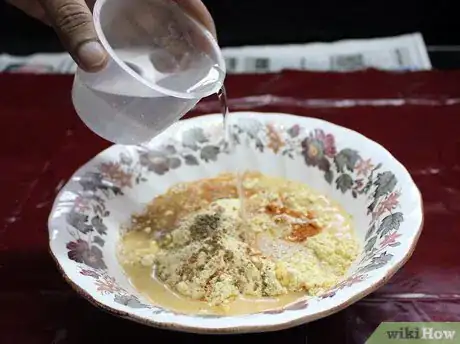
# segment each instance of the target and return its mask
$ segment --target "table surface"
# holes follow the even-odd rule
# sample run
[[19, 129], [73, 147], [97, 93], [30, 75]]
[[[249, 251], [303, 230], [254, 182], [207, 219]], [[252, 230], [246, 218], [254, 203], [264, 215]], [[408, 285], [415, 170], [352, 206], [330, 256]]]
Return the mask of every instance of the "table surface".
[[[409, 169], [424, 197], [425, 227], [412, 259], [384, 287], [343, 311], [324, 319], [291, 329], [272, 333], [243, 335], [262, 342], [317, 343], [363, 343], [382, 321], [460, 321], [460, 261], [459, 257], [460, 227], [460, 72], [386, 73], [371, 71], [348, 74], [289, 72], [271, 75], [232, 76], [226, 82], [232, 110], [276, 111], [321, 118], [356, 130], [385, 146]], [[80, 297], [64, 282], [48, 252], [47, 217], [55, 195], [75, 169], [110, 144], [91, 133], [80, 121], [74, 112], [70, 99], [71, 77], [57, 76], [0, 75], [0, 114], [4, 130], [0, 138], [0, 189], [2, 193], [0, 200], [0, 343], [102, 343], [128, 339], [210, 343], [216, 340], [213, 336], [202, 336], [158, 330], [117, 318], [94, 307]], [[213, 97], [199, 104], [194, 114], [218, 111], [218, 104]], [[218, 340], [224, 343], [234, 340], [233, 336], [222, 336]]]

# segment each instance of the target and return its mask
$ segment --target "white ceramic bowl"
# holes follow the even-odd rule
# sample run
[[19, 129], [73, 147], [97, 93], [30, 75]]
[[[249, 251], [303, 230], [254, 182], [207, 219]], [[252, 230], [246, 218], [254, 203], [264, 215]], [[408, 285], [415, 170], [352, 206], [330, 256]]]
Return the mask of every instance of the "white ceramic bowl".
[[[358, 133], [320, 120], [284, 114], [254, 113], [245, 112], [231, 114], [232, 130], [239, 142], [236, 159], [228, 154], [223, 139], [222, 116], [211, 115], [178, 122], [151, 142], [149, 150], [116, 145], [102, 152], [78, 170], [57, 196], [49, 220], [50, 249], [64, 276], [76, 290], [94, 304], [120, 316], [152, 326], [201, 333], [235, 333], [277, 330], [308, 322], [336, 312], [357, 301], [385, 283], [410, 258], [420, 234], [423, 220], [421, 195], [406, 169], [383, 147]], [[145, 204], [177, 182], [194, 180], [214, 176], [220, 172], [231, 171], [236, 161], [245, 168], [306, 183], [340, 203], [354, 218], [355, 227], [363, 248], [357, 260], [341, 283], [320, 297], [306, 298], [284, 308], [262, 313], [231, 317], [188, 315], [180, 314], [151, 305], [129, 283], [117, 261], [115, 253], [121, 225], [128, 223], [132, 213], [143, 210]]]

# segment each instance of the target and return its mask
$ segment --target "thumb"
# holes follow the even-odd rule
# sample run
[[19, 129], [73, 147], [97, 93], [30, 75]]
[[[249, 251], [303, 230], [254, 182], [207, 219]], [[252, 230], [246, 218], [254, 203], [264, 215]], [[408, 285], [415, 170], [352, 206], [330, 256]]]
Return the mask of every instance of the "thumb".
[[98, 39], [94, 27], [92, 15], [84, 0], [39, 0], [44, 8], [51, 23], [64, 46], [69, 52], [77, 64], [84, 70], [88, 72], [98, 71], [104, 67], [107, 61], [107, 54]]

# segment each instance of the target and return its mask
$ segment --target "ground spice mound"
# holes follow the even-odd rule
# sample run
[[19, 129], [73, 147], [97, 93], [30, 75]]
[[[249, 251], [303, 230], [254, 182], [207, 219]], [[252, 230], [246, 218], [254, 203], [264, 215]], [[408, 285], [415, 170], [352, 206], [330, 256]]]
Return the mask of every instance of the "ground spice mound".
[[201, 300], [212, 306], [224, 306], [238, 297], [274, 297], [285, 294], [303, 292], [307, 295], [318, 295], [336, 284], [341, 280], [360, 251], [360, 245], [354, 233], [349, 216], [337, 204], [303, 184], [257, 173], [249, 173], [244, 176], [243, 189], [245, 195], [243, 221], [240, 212], [240, 202], [237, 196], [234, 175], [225, 174], [212, 178], [175, 185], [164, 194], [156, 197], [142, 214], [133, 216], [131, 226], [122, 238], [118, 258], [124, 267], [141, 266], [147, 277], [166, 285], [173, 292], [194, 300]]
[[265, 296], [275, 296], [288, 293], [276, 278], [275, 269], [275, 263], [251, 247], [240, 239], [240, 230], [241, 222], [236, 213], [234, 217], [229, 213], [215, 210], [214, 203], [206, 210], [188, 217], [183, 220], [177, 228], [159, 242], [160, 250], [156, 256], [156, 272], [158, 277], [171, 288], [183, 295], [193, 299], [205, 301], [212, 305], [220, 305], [241, 295], [260, 297]]

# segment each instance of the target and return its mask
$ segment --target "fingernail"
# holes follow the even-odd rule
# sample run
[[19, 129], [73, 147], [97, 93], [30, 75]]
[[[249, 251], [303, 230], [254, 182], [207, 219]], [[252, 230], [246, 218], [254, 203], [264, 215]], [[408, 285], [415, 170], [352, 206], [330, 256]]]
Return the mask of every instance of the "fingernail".
[[77, 56], [81, 67], [87, 71], [96, 71], [103, 67], [106, 62], [106, 53], [104, 49], [100, 43], [96, 41], [90, 41], [85, 43], [80, 46], [77, 52]]

